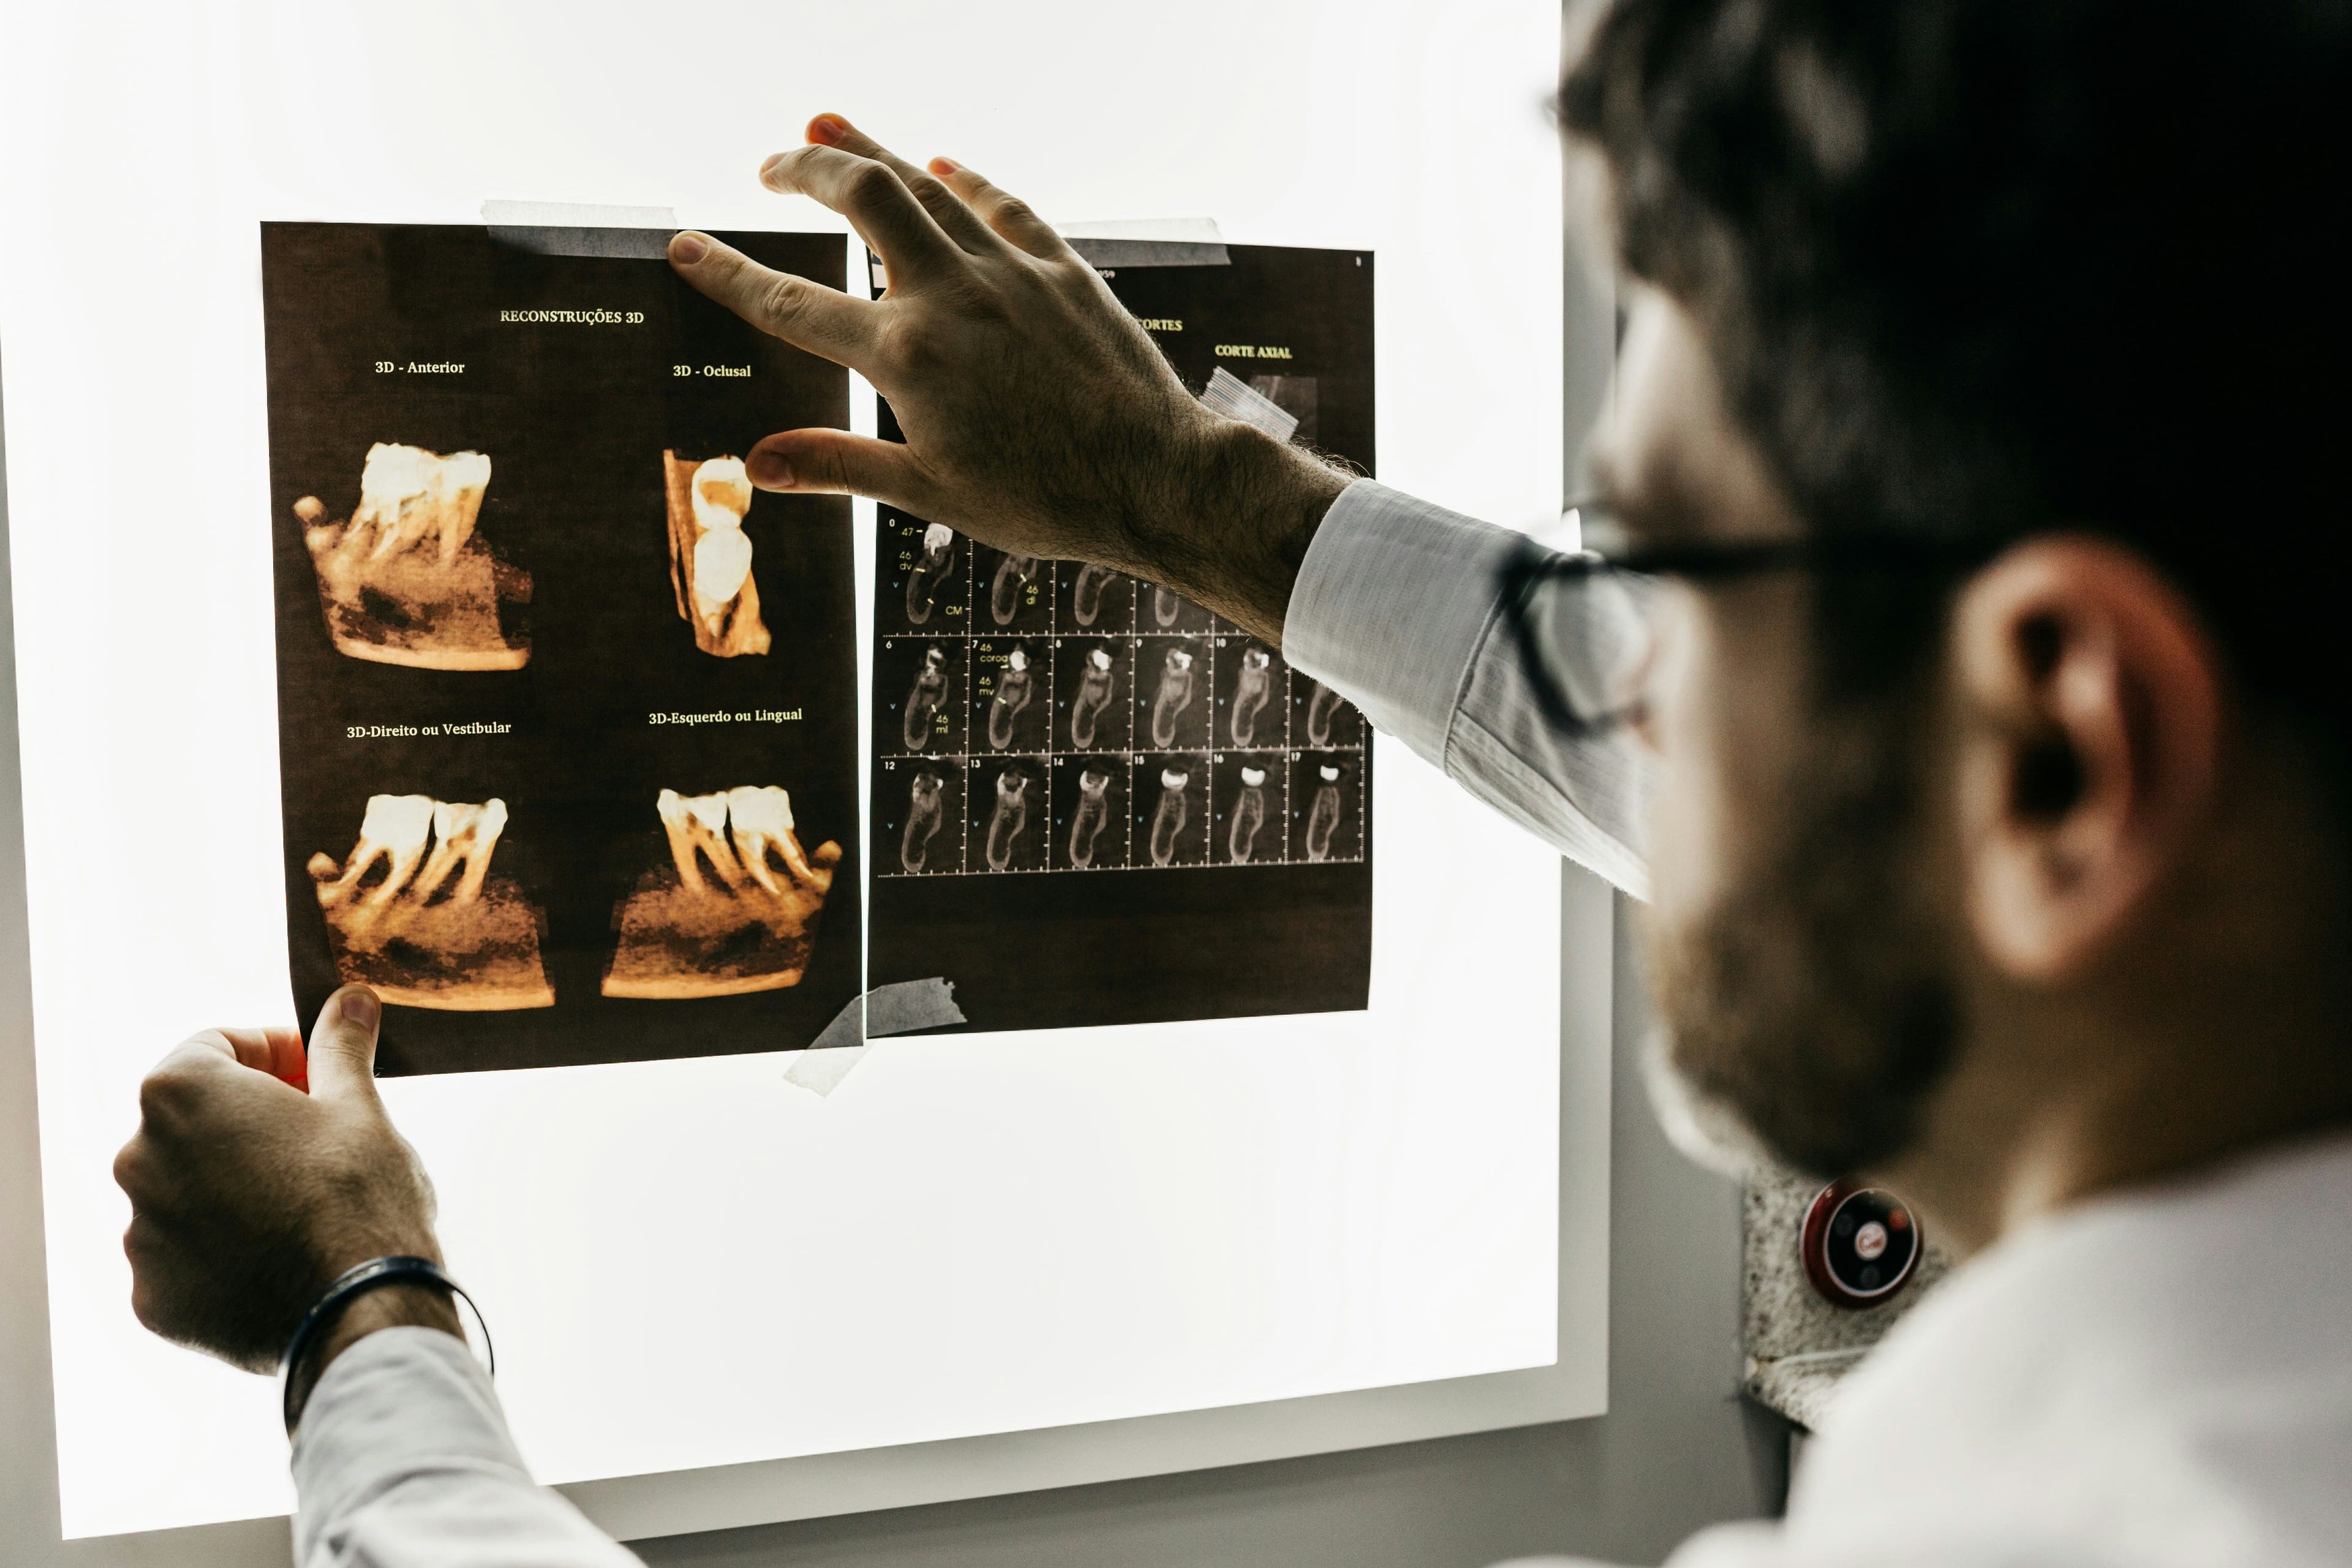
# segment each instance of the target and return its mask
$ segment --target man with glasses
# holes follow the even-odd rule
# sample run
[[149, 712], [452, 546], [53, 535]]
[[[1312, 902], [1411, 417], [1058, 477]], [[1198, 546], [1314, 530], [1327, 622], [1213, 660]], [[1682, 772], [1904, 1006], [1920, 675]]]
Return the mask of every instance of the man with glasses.
[[[841, 209], [889, 263], [890, 294], [861, 302], [765, 270], [698, 234], [671, 247], [681, 273], [768, 331], [865, 374], [899, 413], [904, 446], [823, 430], [776, 434], [749, 461], [765, 488], [871, 494], [1012, 552], [1099, 562], [1172, 585], [1260, 635], [1482, 796], [1646, 900], [1647, 952], [1665, 1022], [1661, 1110], [1695, 1147], [1896, 1184], [1972, 1259], [1852, 1376], [1800, 1474], [1787, 1521], [1709, 1531], [1677, 1563], [2315, 1563], [2352, 1562], [2352, 779], [2334, 571], [2347, 292], [2313, 212], [2339, 196], [2352, 85], [2352, 8], [2331, 0], [2252, 0], [2231, 8], [2074, 0], [1620, 0], [1562, 92], [1568, 126], [1608, 162], [1632, 304], [1587, 555], [1561, 556], [1349, 476], [1202, 408], [1083, 263], [1015, 200], [945, 160], [918, 170], [829, 115], [762, 177]], [[373, 1000], [346, 994], [311, 1042], [323, 1107], [258, 1072], [297, 1043], [219, 1038], [182, 1048], [151, 1082], [149, 1125], [124, 1156], [141, 1311], [155, 1328], [244, 1359], [266, 1359], [326, 1279], [379, 1253], [433, 1253], [423, 1188], [365, 1084]], [[441, 1290], [414, 1282], [362, 1296], [293, 1368], [303, 1562], [582, 1563], [625, 1558], [524, 1475]]]

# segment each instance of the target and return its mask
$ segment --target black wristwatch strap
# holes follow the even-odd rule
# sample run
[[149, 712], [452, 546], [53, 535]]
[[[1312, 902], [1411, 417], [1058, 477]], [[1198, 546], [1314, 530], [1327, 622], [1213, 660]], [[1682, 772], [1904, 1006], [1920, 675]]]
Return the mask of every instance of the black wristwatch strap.
[[394, 1284], [421, 1284], [447, 1292], [471, 1310], [480, 1334], [485, 1368], [495, 1376], [495, 1358], [486, 1321], [472, 1298], [431, 1259], [415, 1256], [388, 1256], [371, 1259], [345, 1271], [328, 1286], [302, 1318], [280, 1358], [280, 1373], [283, 1383], [282, 1408], [287, 1433], [293, 1434], [312, 1383], [302, 1383], [298, 1399], [298, 1378], [304, 1356], [323, 1331], [352, 1300], [373, 1289]]

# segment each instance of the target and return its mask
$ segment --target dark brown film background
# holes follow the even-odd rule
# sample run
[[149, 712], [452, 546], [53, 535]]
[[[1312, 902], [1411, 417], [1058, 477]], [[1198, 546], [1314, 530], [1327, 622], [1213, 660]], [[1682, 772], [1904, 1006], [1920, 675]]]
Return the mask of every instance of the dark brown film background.
[[[667, 553], [663, 457], [743, 456], [761, 435], [799, 426], [846, 426], [845, 373], [755, 331], [681, 284], [663, 260], [544, 256], [496, 244], [483, 227], [266, 223], [262, 240], [288, 924], [297, 1000], [306, 1023], [339, 982], [308, 860], [351, 851], [371, 794], [422, 794], [447, 802], [505, 801], [509, 818], [490, 866], [543, 910], [542, 954], [553, 1006], [478, 1012], [388, 1008], [380, 1063], [385, 1074], [635, 1060], [804, 1047], [860, 988], [860, 891], [853, 546], [846, 499], [756, 494], [742, 524], [772, 651], [726, 659], [701, 653], [676, 605]], [[312, 495], [337, 519], [351, 513], [370, 446], [380, 441], [492, 459], [477, 531], [532, 579], [529, 603], [510, 609], [532, 652], [521, 669], [489, 671], [405, 668], [336, 652], [295, 502]], [[603, 996], [618, 906], [647, 868], [668, 860], [654, 800], [663, 787], [695, 795], [745, 785], [783, 785], [806, 850], [833, 840], [844, 850], [800, 984], [786, 989], [676, 1002]], [[845, 256], [838, 237], [733, 233], [724, 239], [763, 262], [841, 287]], [[506, 734], [349, 739], [349, 726], [510, 725]], [[641, 323], [501, 322], [502, 310], [639, 311]], [[652, 725], [651, 712], [799, 711], [792, 722]], [[464, 363], [462, 374], [380, 372], [412, 363]], [[703, 366], [748, 366], [745, 377], [709, 378]]]

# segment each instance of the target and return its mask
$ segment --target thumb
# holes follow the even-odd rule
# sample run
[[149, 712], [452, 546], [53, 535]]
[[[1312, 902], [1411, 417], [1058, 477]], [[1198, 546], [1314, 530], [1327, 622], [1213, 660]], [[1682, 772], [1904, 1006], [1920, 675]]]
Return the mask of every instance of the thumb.
[[747, 474], [753, 484], [766, 490], [804, 493], [846, 493], [871, 498], [910, 510], [917, 510], [919, 475], [906, 446], [826, 428], [807, 428], [774, 434], [759, 442], [747, 458]]
[[382, 1004], [373, 991], [362, 985], [348, 985], [335, 993], [323, 1006], [310, 1038], [307, 1062], [310, 1092], [315, 1100], [345, 1100], [374, 1097], [373, 1070]]

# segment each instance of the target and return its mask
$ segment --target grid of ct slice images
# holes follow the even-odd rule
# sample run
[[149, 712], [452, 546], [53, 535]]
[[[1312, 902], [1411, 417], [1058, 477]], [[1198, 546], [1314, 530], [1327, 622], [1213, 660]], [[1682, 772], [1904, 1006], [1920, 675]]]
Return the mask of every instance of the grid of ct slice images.
[[885, 510], [877, 584], [874, 800], [877, 877], [921, 877], [1351, 862], [1364, 858], [1366, 738], [1361, 714], [1319, 683], [1287, 667], [1278, 652], [1165, 588], [1089, 564], [1019, 558]]

